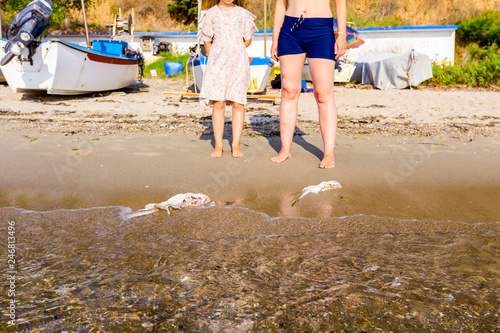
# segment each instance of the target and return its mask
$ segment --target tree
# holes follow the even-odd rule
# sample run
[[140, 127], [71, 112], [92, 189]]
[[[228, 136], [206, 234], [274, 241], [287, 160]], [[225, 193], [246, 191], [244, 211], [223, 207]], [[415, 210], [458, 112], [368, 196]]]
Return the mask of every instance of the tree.
[[169, 10], [174, 19], [178, 21], [182, 21], [184, 25], [188, 25], [196, 21], [198, 13], [198, 0], [175, 0], [173, 4], [168, 4]]
[[[51, 18], [51, 25], [59, 26], [64, 20], [65, 16], [68, 9], [81, 10], [81, 0], [51, 0], [54, 5]], [[21, 10], [33, 0], [0, 0], [0, 5], [2, 9], [6, 14], [7, 17], [11, 19]], [[96, 0], [85, 0], [85, 6], [88, 7], [92, 5]]]
[[478, 43], [482, 47], [487, 47], [492, 45], [495, 43], [500, 44], [500, 11], [486, 10], [480, 15], [476, 17], [457, 21], [458, 28], [456, 32], [457, 36], [457, 39], [465, 44], [472, 42]]

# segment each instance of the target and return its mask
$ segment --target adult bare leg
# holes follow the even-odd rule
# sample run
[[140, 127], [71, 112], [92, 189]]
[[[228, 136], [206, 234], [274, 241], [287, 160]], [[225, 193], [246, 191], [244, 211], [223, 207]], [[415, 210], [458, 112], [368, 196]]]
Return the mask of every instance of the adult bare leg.
[[281, 95], [280, 118], [280, 125], [281, 149], [279, 153], [270, 160], [276, 163], [280, 163], [291, 157], [291, 147], [297, 119], [298, 100], [301, 92], [301, 83], [302, 71], [305, 61], [305, 54], [298, 54], [294, 55], [286, 55], [279, 58], [280, 62], [281, 76]]
[[317, 58], [312, 58], [308, 60], [314, 87], [314, 95], [317, 102], [319, 115], [319, 121], [324, 147], [324, 156], [319, 165], [320, 168], [331, 168], [335, 167], [334, 152], [337, 127], [337, 111], [333, 92], [334, 84], [334, 76], [335, 62], [332, 60]]
[[211, 157], [218, 158], [222, 157], [223, 147], [223, 135], [224, 129], [225, 115], [226, 101], [213, 101], [212, 125], [214, 134], [215, 146], [214, 150], [211, 154]]
[[232, 101], [232, 131], [233, 135], [232, 148], [232, 157], [237, 158], [243, 157], [243, 154], [240, 149], [240, 144], [244, 122], [245, 117], [244, 114], [244, 105]]

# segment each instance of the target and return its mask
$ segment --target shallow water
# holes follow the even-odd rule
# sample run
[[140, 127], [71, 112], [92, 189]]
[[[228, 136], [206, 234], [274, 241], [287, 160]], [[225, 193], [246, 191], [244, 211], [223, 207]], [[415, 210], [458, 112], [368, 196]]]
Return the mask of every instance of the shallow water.
[[[68, 331], [87, 332], [177, 331], [182, 332], [297, 332], [364, 331], [368, 332], [463, 331], [493, 332], [500, 330], [500, 264], [499, 223], [472, 223], [445, 221], [394, 219], [363, 215], [316, 218], [271, 217], [242, 207], [216, 207], [183, 209], [172, 214], [158, 213], [125, 221], [120, 217], [124, 208], [113, 207], [82, 210], [60, 210], [48, 212], [33, 212], [10, 208], [0, 208], [2, 244], [6, 243], [9, 221], [16, 221], [16, 304], [17, 326], [9, 326], [7, 320], [0, 321], [0, 331], [30, 330], [36, 332]], [[9, 300], [7, 283], [2, 283], [0, 292], [5, 310]], [[3, 258], [7, 258], [7, 246], [3, 245], [0, 250]], [[8, 269], [3, 264], [0, 271], [4, 277]]]

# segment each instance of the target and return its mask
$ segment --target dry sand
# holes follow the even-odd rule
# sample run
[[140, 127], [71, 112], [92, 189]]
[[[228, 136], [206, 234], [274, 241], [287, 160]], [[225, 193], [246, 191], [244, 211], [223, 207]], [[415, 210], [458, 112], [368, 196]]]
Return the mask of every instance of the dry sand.
[[[5, 84], [0, 90], [1, 153], [0, 205], [40, 210], [118, 205], [138, 209], [150, 202], [164, 201], [174, 194], [200, 191], [220, 201], [246, 201], [243, 205], [271, 215], [306, 216], [368, 214], [401, 218], [447, 219], [492, 222], [500, 220], [500, 211], [496, 203], [500, 197], [499, 164], [500, 94], [496, 92], [453, 90], [420, 90], [382, 91], [336, 87], [335, 91], [339, 112], [339, 133], [336, 152], [337, 168], [328, 171], [318, 169], [322, 146], [317, 119], [317, 109], [312, 94], [301, 94], [297, 132], [292, 159], [281, 165], [272, 164], [269, 160], [279, 148], [279, 106], [266, 101], [248, 103], [242, 150], [246, 155], [241, 161], [230, 158], [228, 140], [224, 157], [219, 160], [209, 158], [212, 142], [209, 108], [199, 106], [194, 99], [178, 101], [167, 98], [162, 92], [183, 89], [186, 83], [180, 79], [165, 80], [149, 80], [133, 89], [90, 96], [68, 97], [12, 93]], [[302, 207], [288, 207], [302, 188], [327, 180], [339, 180], [343, 186], [343, 204], [328, 208], [326, 212], [308, 211], [306, 207], [315, 199], [305, 199]]]
[[[121, 124], [147, 123], [153, 131], [170, 117], [194, 117], [198, 123], [200, 119], [212, 115], [209, 108], [200, 106], [192, 100], [184, 102], [170, 101], [162, 92], [184, 90], [186, 86], [184, 79], [169, 79], [167, 80], [145, 80], [144, 85], [137, 85], [136, 89], [92, 95], [70, 97], [24, 94], [14, 94], [6, 84], [0, 85], [0, 95], [1, 115], [3, 120], [15, 120], [13, 128], [42, 128], [47, 131], [68, 133], [70, 129], [62, 126], [54, 126], [66, 122], [76, 128], [81, 127], [97, 134], [104, 134], [97, 125], [101, 123], [103, 130], [108, 123]], [[429, 127], [443, 128], [448, 127], [448, 133], [433, 133], [438, 135], [452, 133], [455, 128], [465, 128], [470, 134], [498, 132], [500, 117], [500, 96], [499, 92], [451, 89], [446, 91], [430, 89], [381, 91], [368, 89], [355, 89], [337, 86], [335, 90], [341, 132], [353, 122], [355, 129], [351, 132], [357, 132], [358, 127], [373, 129], [384, 124]], [[317, 108], [312, 93], [303, 93], [299, 102], [299, 122], [318, 121]], [[250, 103], [247, 108], [247, 123], [257, 123], [260, 115], [276, 117], [279, 115], [279, 106], [273, 106], [269, 103]], [[162, 133], [174, 130], [185, 132], [181, 125], [159, 129]], [[30, 124], [19, 125], [20, 120], [32, 120]], [[131, 129], [122, 127], [126, 134]], [[148, 127], [141, 130], [149, 133]], [[90, 121], [90, 124], [77, 124]], [[142, 129], [131, 128], [136, 132]], [[371, 124], [364, 126], [366, 120]]]

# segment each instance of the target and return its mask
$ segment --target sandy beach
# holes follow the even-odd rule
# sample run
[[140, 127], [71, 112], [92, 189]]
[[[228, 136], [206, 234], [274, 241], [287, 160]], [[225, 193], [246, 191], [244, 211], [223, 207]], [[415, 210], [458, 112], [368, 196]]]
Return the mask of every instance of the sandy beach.
[[[192, 99], [169, 98], [162, 92], [186, 89], [183, 79], [149, 80], [123, 91], [68, 97], [13, 93], [7, 85], [0, 85], [0, 233], [7, 235], [7, 221], [16, 221], [19, 253], [17, 326], [0, 324], [1, 331], [122, 331], [232, 332], [363, 331], [494, 331], [500, 328], [498, 319], [500, 190], [500, 92], [459, 89], [426, 89], [382, 91], [342, 86], [334, 87], [340, 117], [334, 170], [318, 169], [322, 148], [316, 105], [312, 94], [302, 93], [292, 158], [279, 166], [269, 160], [279, 149], [279, 105], [270, 101], [251, 100], [247, 107], [241, 160], [230, 157], [230, 117], [226, 123], [225, 153], [221, 159], [212, 159], [211, 110]], [[126, 221], [119, 217], [124, 210], [137, 210], [149, 203], [164, 201], [177, 193], [203, 192], [219, 206], [155, 214]], [[292, 207], [303, 187], [330, 180], [341, 182], [342, 189], [307, 196]], [[9, 286], [0, 286], [5, 305]], [[5, 259], [8, 247], [2, 246], [0, 253]], [[111, 309], [106, 315], [99, 311], [102, 306]]]

